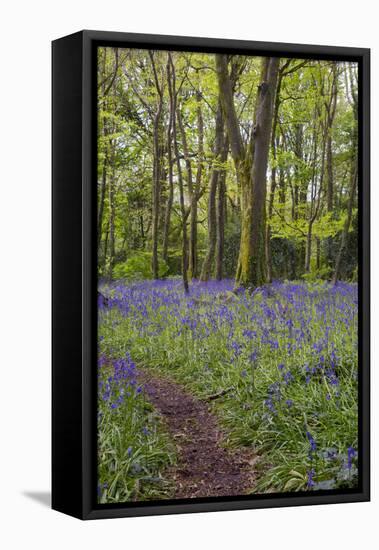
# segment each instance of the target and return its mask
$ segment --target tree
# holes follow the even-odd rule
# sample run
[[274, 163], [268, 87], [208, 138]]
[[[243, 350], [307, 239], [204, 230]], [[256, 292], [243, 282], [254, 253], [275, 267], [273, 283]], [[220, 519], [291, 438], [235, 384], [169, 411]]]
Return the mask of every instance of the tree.
[[342, 257], [346, 246], [348, 233], [351, 225], [354, 201], [358, 184], [358, 103], [357, 80], [357, 76], [351, 67], [349, 67], [349, 84], [351, 95], [349, 100], [353, 110], [354, 120], [352, 135], [352, 139], [353, 145], [351, 153], [351, 167], [350, 186], [346, 221], [341, 235], [340, 244], [336, 259], [335, 268], [332, 280], [334, 285], [337, 283], [341, 268]]
[[170, 101], [170, 108], [172, 120], [173, 140], [177, 166], [181, 215], [182, 219], [182, 270], [183, 284], [185, 293], [189, 293], [188, 274], [188, 247], [187, 224], [187, 219], [184, 198], [184, 186], [179, 151], [177, 133], [177, 125], [178, 111], [176, 83], [176, 72], [171, 53], [169, 53], [170, 69], [168, 77], [168, 81]]
[[244, 146], [241, 135], [233, 99], [232, 87], [228, 70], [227, 56], [223, 55], [216, 55], [216, 65], [222, 106], [224, 113], [232, 153], [241, 190], [241, 235], [239, 259], [236, 274], [236, 285], [254, 288], [265, 283], [266, 279], [265, 264], [265, 243], [266, 221], [265, 203], [266, 197], [266, 176], [273, 115], [273, 108], [276, 90], [279, 62], [279, 58], [262, 58], [261, 75], [261, 82], [258, 88], [253, 130], [248, 147]]
[[[224, 120], [221, 105], [219, 102], [216, 117], [215, 144], [214, 145], [214, 159], [209, 188], [208, 205], [208, 247], [201, 271], [200, 280], [206, 281], [210, 278], [216, 249], [217, 235], [216, 195], [223, 171], [222, 164], [226, 160], [227, 150], [225, 146], [224, 125]], [[218, 223], [223, 223], [220, 219]]]
[[155, 86], [157, 93], [157, 105], [154, 120], [153, 140], [154, 146], [153, 180], [152, 193], [152, 270], [154, 279], [159, 279], [158, 247], [158, 235], [160, 207], [160, 201], [162, 170], [162, 144], [161, 146], [162, 134], [161, 121], [163, 106], [163, 78], [161, 82], [158, 75], [153, 52], [149, 51], [149, 54], [152, 66]]

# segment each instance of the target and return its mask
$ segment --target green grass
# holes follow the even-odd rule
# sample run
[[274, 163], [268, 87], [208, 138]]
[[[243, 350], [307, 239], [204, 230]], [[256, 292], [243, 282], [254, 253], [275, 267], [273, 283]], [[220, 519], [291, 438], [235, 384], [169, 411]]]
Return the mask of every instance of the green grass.
[[171, 497], [173, 489], [172, 481], [165, 475], [167, 468], [175, 463], [175, 451], [158, 414], [146, 400], [137, 383], [134, 365], [129, 358], [124, 362], [116, 361], [104, 360], [100, 361], [99, 376], [98, 453], [98, 503], [114, 503], [126, 501], [151, 500]]

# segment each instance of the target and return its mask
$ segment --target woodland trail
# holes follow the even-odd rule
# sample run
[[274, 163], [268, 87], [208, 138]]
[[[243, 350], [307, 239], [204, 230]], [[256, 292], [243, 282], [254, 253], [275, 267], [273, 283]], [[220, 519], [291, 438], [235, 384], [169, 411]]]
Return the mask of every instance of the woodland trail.
[[160, 413], [176, 446], [178, 459], [177, 464], [170, 475], [175, 484], [174, 498], [194, 498], [216, 496], [235, 496], [251, 493], [256, 476], [254, 469], [254, 464], [257, 458], [256, 454], [247, 450], [230, 450], [222, 446], [223, 434], [216, 418], [210, 411], [207, 403], [198, 399], [190, 394], [177, 383], [145, 370], [139, 372], [139, 380], [142, 382], [147, 399]]

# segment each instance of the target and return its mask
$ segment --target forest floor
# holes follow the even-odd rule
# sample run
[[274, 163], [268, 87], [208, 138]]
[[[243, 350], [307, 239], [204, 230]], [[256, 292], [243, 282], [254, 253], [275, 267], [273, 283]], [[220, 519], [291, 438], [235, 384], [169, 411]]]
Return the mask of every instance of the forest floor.
[[184, 295], [181, 280], [176, 278], [159, 281], [145, 281], [127, 284], [122, 281], [100, 287], [106, 299], [99, 302], [99, 503], [109, 503], [133, 500], [145, 501], [158, 499], [238, 495], [252, 493], [312, 491], [357, 486], [358, 349], [358, 285], [342, 282], [332, 286], [326, 282], [276, 282], [253, 293], [241, 292], [230, 301], [225, 298], [233, 287], [233, 281], [191, 282], [189, 295]]
[[177, 383], [165, 377], [155, 375], [147, 370], [140, 370], [137, 378], [143, 385], [147, 400], [158, 410], [175, 444], [177, 452], [177, 463], [170, 473], [170, 477], [175, 483], [175, 491], [174, 498], [185, 498], [244, 495], [252, 492], [256, 477], [254, 466], [257, 461], [257, 455], [251, 451], [228, 449], [222, 445], [225, 435], [216, 418], [210, 411], [208, 403], [195, 397], [187, 392]]

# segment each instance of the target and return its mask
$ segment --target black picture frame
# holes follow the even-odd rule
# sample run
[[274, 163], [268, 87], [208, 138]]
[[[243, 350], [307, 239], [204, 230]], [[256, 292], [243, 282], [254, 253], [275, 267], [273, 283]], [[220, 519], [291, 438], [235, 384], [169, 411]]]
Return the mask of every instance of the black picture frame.
[[[234, 40], [136, 34], [85, 30], [52, 42], [52, 135], [53, 231], [52, 349], [52, 508], [81, 519], [90, 519], [228, 510], [368, 501], [370, 497], [370, 261], [370, 50], [359, 48], [255, 42]], [[97, 320], [96, 259], [96, 61], [95, 50], [99, 45], [208, 52], [217, 52], [355, 61], [359, 67], [359, 351], [359, 487], [355, 489], [282, 494], [269, 494], [235, 497], [98, 505], [96, 501], [96, 359], [97, 352], [96, 331]]]

